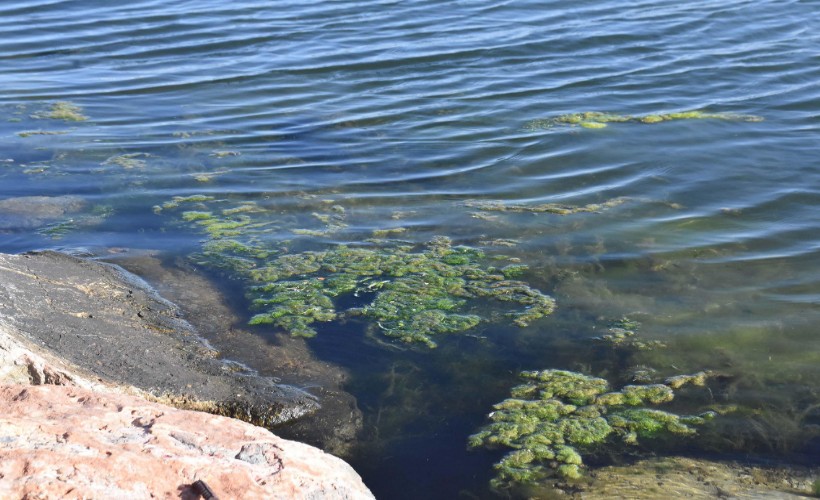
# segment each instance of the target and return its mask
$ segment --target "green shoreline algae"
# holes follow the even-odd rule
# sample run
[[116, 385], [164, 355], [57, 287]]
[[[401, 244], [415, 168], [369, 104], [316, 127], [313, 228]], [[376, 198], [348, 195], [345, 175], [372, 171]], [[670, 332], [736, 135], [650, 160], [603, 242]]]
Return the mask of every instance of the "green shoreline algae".
[[650, 439], [666, 435], [690, 436], [696, 433], [694, 426], [701, 425], [715, 416], [714, 411], [698, 415], [679, 415], [650, 407], [674, 400], [674, 390], [689, 384], [703, 386], [711, 373], [707, 372], [667, 379], [664, 384], [625, 385], [620, 391], [610, 391], [607, 380], [569, 371], [550, 369], [541, 371], [525, 371], [519, 374], [524, 383], [511, 389], [511, 397], [495, 405], [489, 416], [491, 422], [469, 438], [469, 448], [511, 449], [494, 467], [497, 476], [490, 483], [495, 488], [502, 489], [517, 485], [538, 483], [550, 478], [577, 479], [581, 477], [582, 453], [594, 451], [614, 442], [635, 446], [639, 439]]
[[671, 121], [705, 119], [750, 122], [764, 121], [761, 116], [719, 112], [708, 112], [697, 110], [688, 111], [667, 113], [657, 113], [645, 115], [623, 115], [600, 112], [585, 112], [566, 114], [552, 118], [532, 120], [523, 126], [527, 130], [540, 130], [552, 128], [558, 126], [577, 126], [590, 129], [599, 129], [607, 127], [611, 123], [625, 123], [654, 124]]
[[79, 105], [66, 101], [58, 101], [51, 104], [47, 110], [40, 111], [31, 115], [32, 118], [39, 119], [50, 119], [76, 122], [85, 121], [89, 118], [82, 114], [83, 110]]
[[507, 202], [495, 200], [469, 200], [464, 203], [466, 207], [488, 212], [534, 213], [546, 213], [565, 216], [581, 213], [599, 213], [621, 205], [629, 201], [629, 197], [618, 197], [603, 202], [584, 205], [569, 205], [565, 204], [549, 203], [534, 205]]
[[[248, 202], [217, 211], [214, 207], [219, 201], [203, 194], [176, 198], [154, 209], [157, 213], [187, 205], [197, 210], [184, 210], [180, 217], [207, 235], [200, 257], [202, 264], [227, 271], [244, 281], [246, 295], [255, 314], [249, 322], [254, 325], [269, 324], [282, 329], [294, 336], [309, 337], [316, 335], [316, 324], [353, 317], [363, 318], [381, 335], [409, 344], [419, 344], [432, 348], [437, 346], [435, 339], [444, 334], [464, 332], [500, 316], [522, 328], [552, 313], [556, 304], [553, 299], [519, 279], [528, 269], [512, 260], [505, 266], [495, 267], [481, 250], [464, 246], [454, 246], [449, 238], [438, 236], [423, 245], [416, 245], [368, 239], [369, 246], [330, 245], [326, 249], [293, 253], [265, 241], [264, 234], [277, 228], [265, 210]], [[332, 204], [326, 213], [313, 213], [313, 219], [324, 226], [321, 230], [290, 229], [296, 235], [321, 236], [347, 229], [345, 208]], [[338, 306], [346, 296], [362, 304], [345, 308]], [[393, 230], [382, 233], [376, 230], [375, 235], [401, 234]], [[478, 314], [479, 310], [489, 310], [490, 314]]]

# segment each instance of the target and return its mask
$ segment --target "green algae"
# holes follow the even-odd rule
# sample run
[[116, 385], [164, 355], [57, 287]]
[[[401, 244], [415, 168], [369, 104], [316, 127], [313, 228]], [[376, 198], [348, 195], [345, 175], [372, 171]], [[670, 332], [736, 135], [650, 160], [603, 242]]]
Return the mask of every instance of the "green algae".
[[510, 280], [481, 265], [483, 254], [474, 248], [453, 246], [445, 237], [430, 241], [421, 251], [412, 247], [358, 248], [339, 246], [323, 251], [281, 255], [249, 273], [252, 281], [269, 283], [249, 288], [255, 308], [264, 310], [252, 318], [253, 323], [271, 323], [299, 336], [315, 336], [313, 323], [332, 320], [338, 317], [332, 308], [332, 299], [347, 294], [361, 295], [374, 294], [372, 301], [364, 306], [348, 309], [345, 314], [365, 318], [373, 322], [384, 336], [404, 342], [436, 347], [435, 338], [443, 334], [462, 332], [475, 327], [486, 319], [467, 310], [468, 300], [481, 298], [514, 303], [524, 309], [508, 311], [506, 315], [514, 323], [523, 327], [553, 311], [554, 300], [522, 282]]
[[240, 156], [241, 152], [229, 150], [218, 150], [213, 152], [208, 156], [214, 157], [220, 159], [229, 157]]
[[[520, 328], [552, 313], [555, 306], [553, 299], [518, 279], [528, 268], [512, 259], [503, 258], [508, 265], [499, 268], [489, 264], [494, 260], [475, 248], [454, 245], [448, 237], [436, 237], [422, 245], [410, 245], [382, 240], [371, 241], [368, 247], [333, 245], [321, 250], [289, 252], [286, 243], [267, 243], [264, 233], [282, 229], [256, 204], [246, 202], [219, 210], [220, 201], [202, 195], [175, 198], [153, 210], [157, 213], [187, 205], [191, 210], [180, 209], [182, 221], [195, 226], [207, 236], [196, 262], [231, 273], [242, 281], [254, 315], [249, 322], [256, 325], [273, 325], [295, 336], [310, 337], [316, 335], [316, 324], [353, 317], [365, 320], [370, 331], [403, 343], [436, 347], [438, 338], [443, 335], [465, 332], [487, 321], [505, 318]], [[313, 220], [323, 225], [321, 229], [289, 230], [295, 233], [323, 236], [347, 227], [345, 208], [328, 201], [324, 209], [313, 213]], [[385, 235], [400, 234], [394, 228], [385, 230]], [[341, 309], [339, 303], [352, 304]]]
[[171, 201], [167, 201], [160, 206], [158, 205], [154, 207], [154, 212], [159, 213], [164, 209], [173, 209], [178, 208], [181, 204], [192, 203], [203, 203], [216, 199], [212, 196], [197, 194], [199, 195], [181, 196], [174, 196]]
[[147, 153], [140, 153], [138, 152], [112, 156], [105, 160], [101, 165], [108, 166], [118, 166], [127, 169], [141, 169], [147, 166], [147, 162], [143, 158], [149, 158], [151, 155]]
[[292, 230], [293, 233], [299, 235], [321, 237], [340, 232], [348, 227], [346, 220], [346, 212], [345, 208], [339, 205], [333, 205], [321, 212], [313, 212], [311, 216], [325, 226], [321, 229], [309, 229], [301, 228]]
[[623, 197], [618, 197], [603, 202], [584, 205], [572, 205], [551, 203], [532, 205], [500, 201], [496, 200], [469, 200], [465, 202], [465, 206], [487, 212], [537, 213], [547, 213], [564, 216], [582, 213], [599, 213], [626, 203], [631, 198]]
[[655, 340], [646, 340], [637, 335], [640, 325], [637, 321], [624, 317], [612, 323], [607, 330], [607, 333], [595, 339], [600, 342], [604, 343], [616, 348], [627, 349], [633, 351], [645, 351], [667, 347], [663, 342]]
[[18, 136], [22, 138], [26, 138], [34, 136], [48, 136], [63, 135], [68, 134], [72, 131], [55, 131], [33, 130], [22, 131], [17, 133]]
[[106, 205], [95, 205], [87, 213], [72, 214], [72, 217], [67, 217], [49, 224], [37, 229], [37, 233], [53, 240], [60, 240], [80, 229], [99, 225], [107, 218], [114, 214], [113, 207]]
[[83, 109], [79, 106], [73, 103], [66, 101], [58, 101], [53, 103], [52, 103], [48, 109], [32, 114], [31, 117], [37, 119], [52, 119], [76, 122], [88, 120], [88, 117], [82, 114]]
[[[646, 406], [667, 403], [674, 398], [673, 386], [666, 384], [627, 385], [619, 391], [609, 391], [609, 383], [603, 379], [563, 370], [523, 371], [520, 376], [524, 383], [511, 389], [510, 398], [495, 405], [489, 416], [491, 422], [469, 438], [469, 448], [484, 447], [510, 450], [494, 467], [497, 475], [492, 481], [493, 488], [505, 488], [513, 485], [535, 484], [551, 478], [577, 479], [581, 476], [582, 454], [594, 452], [616, 443], [636, 446], [640, 439], [650, 439], [665, 436], [689, 436], [695, 434], [694, 426], [701, 425], [714, 416], [710, 411], [701, 415], [679, 415]], [[675, 388], [701, 381], [700, 374], [676, 380]]]
[[560, 115], [553, 118], [532, 120], [523, 127], [528, 130], [540, 130], [553, 128], [557, 126], [567, 126], [572, 127], [577, 126], [589, 129], [599, 129], [604, 128], [611, 123], [625, 123], [654, 124], [671, 121], [686, 120], [705, 120], [703, 119], [749, 122], [758, 122], [763, 120], [761, 116], [719, 112], [709, 112], [698, 110], [667, 113], [659, 113], [644, 115], [623, 115], [599, 112], [585, 112]]

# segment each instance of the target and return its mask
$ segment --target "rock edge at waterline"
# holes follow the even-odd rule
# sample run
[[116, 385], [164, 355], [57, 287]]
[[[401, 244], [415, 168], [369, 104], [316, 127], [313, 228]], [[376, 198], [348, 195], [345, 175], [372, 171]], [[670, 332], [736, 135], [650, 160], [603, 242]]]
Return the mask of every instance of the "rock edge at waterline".
[[87, 373], [87, 379], [137, 388], [153, 399], [181, 408], [199, 410], [234, 417], [267, 427], [290, 421], [314, 411], [320, 406], [312, 395], [290, 386], [275, 384], [271, 379], [247, 376], [235, 365], [216, 359], [217, 353], [202, 341], [191, 326], [180, 318], [177, 308], [154, 292], [138, 278], [113, 265], [86, 260], [55, 252], [44, 252], [19, 255], [0, 254], [0, 334], [13, 338], [30, 348], [44, 350], [73, 366], [65, 372]]
[[5, 409], [0, 418], [0, 498], [148, 498], [199, 498], [191, 484], [202, 479], [220, 497], [370, 499], [374, 497], [346, 462], [311, 446], [279, 438], [263, 428], [218, 415], [172, 408], [161, 403], [239, 417], [267, 425], [291, 420], [319, 408], [316, 399], [299, 389], [273, 383], [272, 379], [242, 375], [233, 365], [215, 359], [215, 353], [178, 314], [174, 305], [161, 298], [137, 278], [114, 266], [51, 252], [0, 256], [0, 403]]

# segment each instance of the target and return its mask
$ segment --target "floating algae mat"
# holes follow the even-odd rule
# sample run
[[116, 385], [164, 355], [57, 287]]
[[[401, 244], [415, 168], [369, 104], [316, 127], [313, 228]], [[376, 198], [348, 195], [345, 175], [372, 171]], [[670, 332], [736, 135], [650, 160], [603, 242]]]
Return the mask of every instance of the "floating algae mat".
[[[357, 316], [369, 320], [374, 329], [389, 338], [433, 348], [440, 335], [467, 331], [486, 321], [501, 317], [521, 327], [552, 313], [555, 305], [553, 298], [517, 279], [528, 267], [511, 261], [491, 264], [481, 250], [464, 246], [454, 246], [448, 237], [437, 237], [420, 246], [374, 239], [367, 248], [335, 245], [323, 250], [291, 253], [268, 243], [260, 236], [273, 229], [273, 223], [262, 217], [251, 217], [265, 211], [254, 204], [245, 203], [222, 210], [219, 215], [209, 210], [183, 211], [182, 219], [197, 226], [208, 235], [201, 257], [206, 265], [226, 269], [245, 280], [247, 296], [256, 314], [249, 320], [251, 324], [272, 324], [295, 336], [310, 337], [316, 335], [315, 324]], [[319, 214], [314, 218], [325, 225], [324, 230], [293, 229], [294, 234], [322, 235], [344, 229], [343, 208], [334, 205], [329, 211], [337, 216]], [[208, 196], [175, 197], [157, 211], [214, 201]], [[340, 310], [339, 299], [348, 296], [373, 298], [365, 305]], [[489, 308], [490, 315], [478, 313]]]

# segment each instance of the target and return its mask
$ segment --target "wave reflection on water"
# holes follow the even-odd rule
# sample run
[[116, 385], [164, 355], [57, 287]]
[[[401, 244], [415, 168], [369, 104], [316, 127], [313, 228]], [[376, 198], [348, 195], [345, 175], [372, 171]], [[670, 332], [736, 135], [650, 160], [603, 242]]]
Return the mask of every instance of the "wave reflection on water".
[[[582, 365], [590, 342], [609, 321], [627, 315], [641, 320], [646, 336], [663, 340], [670, 348], [639, 359], [668, 372], [719, 368], [733, 377], [732, 403], [766, 406], [776, 392], [780, 407], [798, 407], [819, 390], [820, 342], [814, 326], [820, 317], [820, 172], [816, 166], [820, 105], [820, 24], [811, 3], [798, 1], [590, 2], [475, 1], [443, 4], [426, 0], [361, 2], [165, 2], [137, 0], [128, 3], [24, 0], [0, 4], [0, 197], [78, 195], [87, 200], [89, 214], [70, 214], [39, 228], [0, 223], [4, 252], [46, 247], [145, 247], [185, 253], [198, 252], [202, 236], [159, 208], [174, 197], [202, 194], [233, 203], [252, 201], [268, 206], [279, 229], [265, 236], [274, 244], [288, 239], [297, 249], [363, 241], [378, 229], [402, 229], [400, 239], [417, 244], [443, 233], [457, 242], [516, 257], [531, 268], [525, 278], [558, 300], [558, 313], [522, 331], [493, 327], [477, 332], [490, 346], [457, 339], [430, 355], [376, 350], [384, 360], [360, 361], [361, 345], [321, 335], [310, 342], [319, 354], [350, 368], [372, 438], [374, 409], [412, 415], [413, 394], [428, 395], [440, 403], [416, 429], [397, 417], [393, 427], [379, 429], [382, 441], [353, 460], [380, 497], [453, 498], [460, 488], [480, 492], [490, 473], [487, 456], [464, 455], [464, 439], [508, 388], [517, 369], [569, 368], [601, 373], [613, 367]], [[611, 123], [596, 129], [550, 122], [564, 114], [599, 111], [639, 117], [690, 110], [764, 117], [764, 121], [709, 119]], [[292, 228], [311, 223], [332, 203], [346, 208], [346, 229], [318, 237], [294, 234]], [[618, 206], [567, 215], [519, 210], [485, 210], [488, 203], [529, 208], [551, 203], [581, 208], [620, 199]], [[403, 374], [407, 400], [380, 399], [386, 371]], [[42, 118], [58, 100], [80, 105], [87, 121]], [[395, 471], [415, 468], [432, 479], [410, 487]], [[440, 396], [457, 389], [471, 397], [449, 402]], [[451, 436], [431, 453], [435, 433]], [[747, 445], [755, 453], [766, 447], [759, 442]]]

